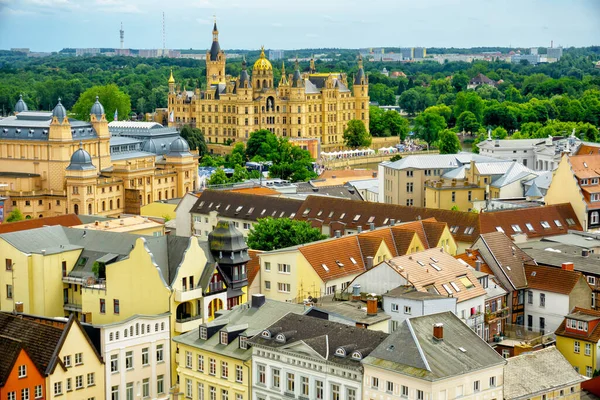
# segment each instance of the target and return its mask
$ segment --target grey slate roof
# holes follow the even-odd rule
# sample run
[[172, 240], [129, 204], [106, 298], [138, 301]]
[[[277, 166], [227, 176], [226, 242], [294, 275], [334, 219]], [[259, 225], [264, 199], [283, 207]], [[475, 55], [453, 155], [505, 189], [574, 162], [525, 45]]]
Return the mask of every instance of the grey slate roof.
[[536, 176], [537, 174], [536, 172], [524, 166], [518, 162], [511, 162], [511, 164], [504, 174], [500, 177], [492, 182], [490, 186], [499, 187], [503, 187], [507, 185], [515, 182], [519, 180], [522, 180], [533, 175]]
[[417, 300], [426, 300], [447, 299], [448, 297], [443, 295], [427, 292], [429, 291], [420, 291], [416, 290], [413, 286], [400, 286], [387, 292], [383, 294], [383, 297], [401, 298]]
[[[10, 116], [0, 120], [0, 140], [10, 139], [21, 140], [34, 140], [38, 141], [43, 140], [48, 140], [49, 129], [52, 118], [52, 112], [24, 111], [15, 116]], [[68, 119], [71, 126], [71, 133], [74, 140], [85, 140], [97, 138], [97, 134], [90, 123], [72, 119]]]
[[531, 186], [527, 190], [525, 194], [526, 197], [543, 197], [543, 195], [539, 189], [534, 179], [533, 182]]
[[[409, 318], [402, 323], [399, 328], [377, 347], [363, 362], [367, 365], [400, 373], [418, 378], [423, 380], [434, 381], [460, 375], [466, 375], [482, 369], [505, 364], [505, 360], [452, 312], [444, 312], [419, 317]], [[433, 325], [437, 323], [443, 323], [443, 340], [437, 340], [433, 338]]]
[[[266, 299], [265, 303], [259, 308], [250, 307], [250, 303], [239, 305], [228, 311], [220, 311], [220, 316], [209, 323], [212, 326], [222, 326], [221, 330], [230, 332], [237, 331], [239, 335], [251, 338], [285, 315], [289, 313], [301, 314], [308, 310], [304, 305], [282, 302]], [[218, 354], [235, 358], [241, 360], [249, 360], [252, 355], [252, 348], [240, 349], [238, 340], [230, 340], [228, 345], [221, 345], [219, 342], [219, 334], [216, 333], [206, 340], [199, 339], [199, 328], [198, 328], [179, 336], [173, 338], [173, 341]]]
[[578, 384], [586, 379], [575, 371], [567, 360], [556, 347], [551, 346], [544, 349], [527, 353], [514, 357], [508, 359], [504, 371], [504, 399], [508, 400], [515, 399], [526, 399], [534, 397], [544, 393]]
[[460, 153], [453, 155], [411, 155], [400, 160], [391, 163], [385, 164], [385, 168], [391, 168], [399, 170], [412, 168], [413, 169], [438, 169], [449, 170], [457, 168], [468, 163], [472, 160], [476, 162], [505, 163], [506, 161], [494, 158], [471, 153]]
[[[267, 339], [258, 334], [250, 342], [259, 345], [275, 348], [287, 347], [301, 341], [330, 362], [357, 368], [360, 367], [360, 361], [347, 356], [343, 358], [334, 355], [338, 347], [349, 347], [360, 351], [363, 358], [367, 356], [377, 346], [389, 336], [385, 333], [347, 325], [326, 320], [303, 315], [288, 314], [266, 329], [271, 333], [272, 339]], [[285, 333], [285, 342], [276, 341], [275, 336], [279, 333]]]
[[563, 244], [541, 241], [539, 242], [529, 242], [521, 245], [521, 250], [534, 259], [540, 265], [549, 266], [561, 268], [563, 262], [573, 262], [575, 271], [579, 271], [586, 274], [591, 274], [600, 276], [600, 256], [596, 254], [590, 254], [586, 257], [582, 256], [582, 250], [580, 247]]
[[525, 182], [523, 186], [527, 187], [531, 185], [535, 182], [539, 189], [546, 191], [547, 191], [552, 181], [553, 175], [553, 171], [546, 171], [548, 172], [543, 172], [535, 178], [532, 179]]

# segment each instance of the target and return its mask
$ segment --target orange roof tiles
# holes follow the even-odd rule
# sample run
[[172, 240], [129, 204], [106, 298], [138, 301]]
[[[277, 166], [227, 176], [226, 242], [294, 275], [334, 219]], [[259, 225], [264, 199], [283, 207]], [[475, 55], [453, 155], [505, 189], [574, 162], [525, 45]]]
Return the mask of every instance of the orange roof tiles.
[[[541, 207], [515, 209], [482, 213], [479, 218], [480, 224], [480, 233], [484, 234], [497, 231], [499, 226], [508, 237], [517, 234], [524, 234], [529, 238], [541, 237], [555, 235], [565, 234], [570, 230], [575, 230], [582, 231], [583, 229], [571, 204], [563, 204], [549, 205]], [[542, 223], [548, 223], [544, 227]]]
[[[346, 276], [363, 272], [366, 268], [362, 256], [356, 235], [352, 235], [313, 243], [305, 246], [301, 246], [299, 250], [323, 281], [327, 281]], [[356, 262], [355, 264], [352, 259]]]
[[531, 289], [541, 290], [566, 295], [570, 294], [580, 279], [583, 279], [581, 272], [571, 271], [561, 269], [553, 267], [525, 265], [524, 267], [528, 285], [526, 286]]
[[476, 270], [477, 266], [476, 260], [481, 262], [480, 267], [480, 271], [488, 274], [493, 275], [494, 273], [485, 262], [481, 256], [478, 250], [469, 249], [464, 253], [458, 254], [454, 257], [461, 260], [465, 262]]
[[596, 155], [600, 154], [600, 147], [598, 146], [591, 145], [587, 144], [582, 144], [577, 150], [577, 155], [591, 155], [596, 154]]
[[260, 260], [258, 256], [263, 251], [249, 249], [248, 252], [250, 259], [247, 264], [248, 285], [251, 285], [260, 270]]
[[[580, 339], [585, 338], [586, 341], [597, 343], [600, 341], [600, 323], [596, 324], [593, 330], [586, 335], [577, 334], [570, 332], [566, 330], [566, 317], [561, 324], [554, 333], [557, 335]], [[582, 314], [600, 318], [600, 311], [575, 307], [571, 312], [571, 314], [579, 313]]]
[[364, 177], [366, 176], [371, 177], [375, 177], [372, 175], [377, 174], [377, 170], [359, 170], [348, 169], [346, 170], [325, 170], [319, 177], [319, 179], [329, 179], [348, 178], [351, 180], [350, 178]]
[[62, 215], [25, 220], [16, 222], [6, 223], [0, 224], [0, 234], [40, 228], [46, 226], [53, 226], [58, 225], [68, 227], [79, 225], [83, 224], [82, 223], [78, 216], [74, 214], [65, 214], [67, 215]]
[[245, 194], [256, 195], [262, 195], [267, 196], [276, 195], [280, 195], [280, 192], [277, 191], [273, 189], [264, 187], [258, 187], [254, 188], [241, 188], [229, 190], [232, 192]]

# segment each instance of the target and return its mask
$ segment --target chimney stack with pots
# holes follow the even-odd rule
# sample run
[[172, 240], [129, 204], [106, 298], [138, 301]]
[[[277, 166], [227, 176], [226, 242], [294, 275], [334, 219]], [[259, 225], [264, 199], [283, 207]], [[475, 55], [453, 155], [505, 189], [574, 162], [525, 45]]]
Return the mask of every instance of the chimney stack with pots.
[[372, 295], [371, 296], [367, 298], [367, 316], [373, 316], [377, 315], [377, 298]]
[[359, 301], [361, 297], [360, 295], [360, 291], [361, 285], [359, 284], [355, 284], [352, 288], [352, 296], [351, 300], [354, 302]]
[[433, 325], [433, 338], [439, 341], [443, 340], [443, 323], [437, 323]]
[[263, 294], [253, 294], [251, 300], [251, 307], [257, 309], [264, 305], [266, 301], [265, 295]]
[[15, 302], [15, 312], [18, 313], [23, 313], [24, 311], [24, 309], [23, 302]]
[[476, 260], [475, 265], [476, 272], [477, 271], [481, 271], [481, 264], [482, 264], [481, 260]]
[[336, 238], [340, 238], [341, 236], [341, 232], [340, 230], [336, 230], [335, 232], [335, 236]]
[[574, 271], [574, 264], [571, 262], [563, 262], [561, 266], [562, 270], [569, 271]]
[[373, 256], [368, 256], [366, 259], [366, 264], [367, 270], [373, 268]]
[[370, 230], [373, 231], [375, 229], [375, 225], [372, 221], [369, 225], [370, 226]]

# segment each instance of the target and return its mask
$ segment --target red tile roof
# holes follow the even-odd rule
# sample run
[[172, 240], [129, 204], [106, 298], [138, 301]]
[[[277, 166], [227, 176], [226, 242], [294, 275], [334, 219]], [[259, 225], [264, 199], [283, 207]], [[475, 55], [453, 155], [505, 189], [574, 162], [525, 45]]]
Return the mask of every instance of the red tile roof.
[[[570, 230], [575, 230], [582, 231], [583, 229], [575, 213], [571, 204], [566, 203], [564, 204], [548, 205], [543, 207], [525, 208], [481, 213], [479, 218], [480, 224], [480, 232], [483, 234], [497, 231], [499, 226], [508, 237], [519, 234], [524, 234], [529, 238], [543, 237], [548, 236], [566, 234]], [[547, 223], [546, 227], [541, 223]], [[530, 224], [531, 229], [527, 224]]]
[[493, 275], [493, 272], [485, 262], [477, 249], [469, 249], [464, 253], [455, 255], [455, 258], [464, 261], [472, 267], [476, 269], [477, 266], [476, 261], [481, 261], [480, 267], [480, 271], [489, 274]]
[[571, 271], [561, 269], [553, 267], [525, 265], [524, 268], [529, 289], [533, 289], [546, 291], [566, 295], [570, 295], [576, 284], [581, 280], [585, 281], [581, 272]]
[[40, 228], [46, 226], [50, 226], [59, 225], [67, 227], [79, 225], [83, 223], [76, 214], [67, 214], [65, 215], [53, 216], [26, 220], [15, 222], [0, 224], [0, 234]]
[[280, 195], [280, 192], [276, 191], [276, 190], [264, 187], [258, 187], [256, 188], [242, 188], [234, 189], [230, 190], [231, 192], [238, 193], [254, 195], [263, 195], [267, 196], [276, 195]]
[[[594, 329], [586, 335], [582, 335], [573, 333], [566, 330], [566, 317], [561, 324], [554, 333], [557, 335], [579, 339], [583, 338], [587, 341], [598, 343], [600, 340], [600, 323], [596, 325]], [[600, 311], [575, 307], [571, 312], [572, 315], [578, 313], [591, 316], [600, 318]]]
[[258, 256], [262, 251], [257, 250], [253, 250], [249, 249], [248, 253], [250, 257], [250, 261], [248, 261], [247, 266], [248, 285], [251, 285], [260, 270], [260, 260]]
[[587, 144], [582, 144], [577, 150], [576, 156], [577, 155], [591, 155], [596, 154], [596, 155], [600, 154], [600, 146], [591, 145]]

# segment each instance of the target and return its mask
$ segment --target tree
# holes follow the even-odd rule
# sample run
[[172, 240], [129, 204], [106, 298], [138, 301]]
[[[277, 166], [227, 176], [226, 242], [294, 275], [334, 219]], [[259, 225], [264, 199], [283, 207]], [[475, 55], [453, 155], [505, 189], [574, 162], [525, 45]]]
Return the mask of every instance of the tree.
[[475, 116], [471, 111], [465, 111], [461, 113], [457, 120], [457, 126], [461, 131], [470, 133], [477, 132], [480, 126], [480, 125]]
[[465, 111], [471, 111], [476, 117], [478, 122], [482, 122], [484, 107], [484, 103], [480, 96], [477, 93], [469, 91], [470, 92], [461, 92], [457, 94], [455, 107], [454, 108], [454, 114], [456, 118]]
[[432, 112], [424, 112], [415, 119], [415, 131], [418, 137], [424, 140], [428, 143], [431, 144], [437, 140], [439, 132], [447, 127], [445, 119], [440, 115], [436, 113]]
[[443, 104], [438, 104], [440, 105], [431, 106], [426, 109], [425, 108], [425, 112], [430, 112], [435, 113], [443, 117], [447, 124], [451, 123], [452, 117], [452, 109], [449, 107]]
[[354, 148], [363, 147], [367, 147], [371, 144], [372, 140], [371, 135], [368, 133], [362, 120], [354, 120], [356, 119], [348, 121], [347, 127], [344, 131], [343, 136], [344, 142], [347, 147]]
[[253, 160], [257, 155], [263, 160], [268, 160], [270, 156], [275, 150], [278, 147], [277, 138], [274, 134], [267, 130], [263, 129], [251, 133], [246, 145], [246, 155], [248, 159]]
[[234, 145], [234, 147], [230, 155], [228, 155], [227, 164], [228, 168], [235, 168], [236, 166], [240, 166], [245, 167], [246, 159], [246, 153], [244, 143], [239, 142]]
[[250, 249], [258, 250], [269, 251], [312, 242], [327, 238], [327, 236], [323, 235], [319, 229], [311, 227], [310, 223], [303, 221], [293, 220], [286, 218], [276, 218], [268, 217], [263, 219], [259, 219], [257, 224], [255, 224], [248, 235], [247, 242]]
[[452, 85], [454, 88], [456, 92], [465, 91], [469, 82], [469, 80], [468, 76], [463, 73], [456, 73], [452, 78]]
[[438, 144], [437, 146], [441, 154], [454, 154], [458, 153], [461, 149], [461, 144], [459, 139], [456, 133], [448, 129], [446, 129], [439, 133]]
[[369, 131], [373, 137], [382, 137], [399, 136], [400, 140], [404, 140], [410, 129], [410, 125], [407, 119], [402, 117], [399, 113], [393, 110], [385, 111], [375, 106], [370, 106], [369, 127]]
[[389, 87], [382, 83], [377, 83], [369, 86], [369, 92], [370, 100], [376, 102], [381, 105], [396, 105], [396, 99], [395, 94], [393, 89]]
[[414, 88], [412, 88], [405, 91], [401, 94], [397, 104], [401, 107], [402, 111], [403, 110], [409, 114], [415, 114], [419, 109], [420, 99], [420, 95], [419, 91]]
[[494, 105], [485, 109], [483, 121], [484, 125], [489, 126], [501, 126], [510, 131], [514, 130], [518, 128], [517, 119], [514, 112], [504, 103]]
[[208, 185], [223, 185], [228, 183], [229, 181], [226, 174], [224, 170], [220, 168], [217, 168], [210, 177], [208, 183]]
[[508, 135], [507, 130], [502, 127], [496, 127], [492, 132], [492, 137], [495, 139], [506, 139]]
[[21, 221], [25, 219], [22, 213], [19, 209], [15, 208], [7, 215], [5, 222], [16, 222]]
[[96, 100], [97, 95], [104, 108], [107, 120], [113, 120], [115, 110], [118, 110], [118, 119], [124, 119], [128, 118], [131, 112], [131, 103], [129, 95], [121, 91], [117, 85], [113, 84], [109, 84], [104, 86], [95, 86], [88, 89], [80, 95], [77, 101], [72, 108], [72, 112], [75, 113], [77, 119], [89, 121], [91, 108]]
[[205, 138], [201, 130], [197, 128], [193, 128], [189, 125], [185, 125], [181, 130], [180, 135], [183, 138], [187, 141], [189, 145], [191, 150], [198, 150], [200, 157], [204, 156], [208, 151], [206, 143]]
[[393, 162], [398, 161], [402, 159], [402, 156], [400, 154], [396, 154], [390, 158], [390, 162]]

